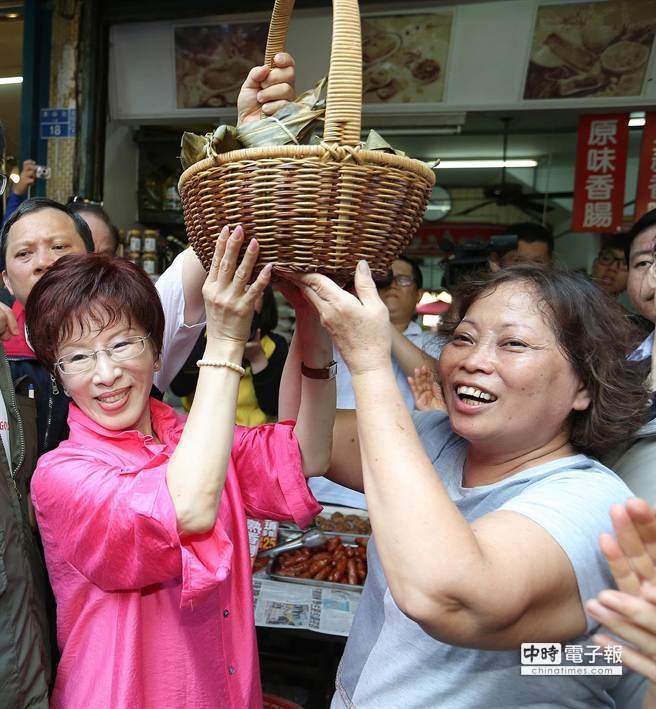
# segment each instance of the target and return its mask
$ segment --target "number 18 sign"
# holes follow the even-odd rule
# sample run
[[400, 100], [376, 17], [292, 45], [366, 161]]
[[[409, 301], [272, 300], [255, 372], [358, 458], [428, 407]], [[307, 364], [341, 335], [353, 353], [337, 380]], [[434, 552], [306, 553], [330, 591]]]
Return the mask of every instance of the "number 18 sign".
[[72, 137], [76, 135], [76, 109], [72, 108], [57, 109], [50, 108], [40, 110], [40, 138], [43, 139]]

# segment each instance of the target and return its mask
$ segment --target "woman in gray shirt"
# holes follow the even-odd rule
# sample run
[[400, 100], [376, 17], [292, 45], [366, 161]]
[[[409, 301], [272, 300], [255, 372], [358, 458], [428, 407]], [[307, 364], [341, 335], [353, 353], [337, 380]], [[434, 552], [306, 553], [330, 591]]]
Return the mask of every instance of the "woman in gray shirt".
[[608, 675], [523, 676], [520, 672], [521, 643], [559, 643], [583, 647], [598, 626], [585, 615], [583, 603], [613, 582], [597, 543], [599, 533], [610, 530], [608, 507], [631, 496], [627, 487], [595, 458], [634, 431], [642, 421], [647, 401], [642, 372], [624, 360], [633, 345], [626, 321], [600, 290], [581, 276], [559, 269], [530, 265], [514, 266], [465, 286], [458, 295], [459, 310], [454, 331], [440, 358], [439, 374], [448, 416], [439, 412], [409, 415], [391, 373], [385, 310], [365, 262], [359, 264], [356, 279], [357, 299], [318, 274], [295, 278], [307, 299], [316, 306], [351, 372], [356, 399], [357, 431], [354, 417], [343, 413], [336, 428], [331, 476], [336, 481], [366, 492], [375, 540], [369, 546], [369, 575], [338, 675], [333, 707], [402, 709], [506, 707], [613, 707], [609, 693], [620, 677]]

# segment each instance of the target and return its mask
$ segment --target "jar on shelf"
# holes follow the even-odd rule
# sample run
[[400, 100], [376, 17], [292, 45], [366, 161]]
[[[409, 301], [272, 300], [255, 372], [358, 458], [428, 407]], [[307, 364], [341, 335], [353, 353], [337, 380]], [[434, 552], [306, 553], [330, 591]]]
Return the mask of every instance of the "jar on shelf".
[[141, 260], [143, 239], [141, 229], [129, 229], [127, 236], [127, 258], [134, 263], [139, 265]]
[[180, 211], [182, 207], [181, 199], [178, 190], [178, 181], [175, 174], [172, 173], [164, 180], [162, 194], [162, 209], [165, 211]]
[[152, 229], [144, 230], [142, 247], [141, 262], [141, 266], [146, 273], [151, 277], [159, 275], [158, 270], [158, 251], [159, 231]]
[[143, 183], [143, 188], [141, 194], [141, 206], [143, 209], [157, 211], [162, 210], [162, 193], [163, 187], [161, 174], [157, 172], [152, 172], [145, 177]]

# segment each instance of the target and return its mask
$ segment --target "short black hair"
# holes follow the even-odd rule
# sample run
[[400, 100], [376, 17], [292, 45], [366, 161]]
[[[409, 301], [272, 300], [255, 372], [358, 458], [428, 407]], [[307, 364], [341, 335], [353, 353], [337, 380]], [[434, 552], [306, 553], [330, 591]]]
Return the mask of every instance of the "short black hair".
[[554, 250], [554, 238], [551, 230], [547, 227], [534, 222], [525, 222], [509, 225], [504, 232], [507, 234], [517, 235], [518, 239], [528, 243], [539, 242], [547, 244], [549, 254], [551, 255]]
[[404, 255], [400, 255], [397, 259], [406, 263], [410, 265], [412, 269], [412, 273], [414, 282], [418, 289], [423, 289], [423, 275], [419, 266], [416, 261]]
[[76, 231], [83, 241], [88, 252], [94, 252], [94, 245], [90, 229], [84, 220], [66, 206], [54, 200], [43, 197], [33, 197], [22, 202], [6, 221], [0, 233], [0, 255], [1, 269], [6, 270], [6, 257], [8, 237], [9, 232], [12, 226], [27, 214], [39, 211], [45, 209], [54, 209], [62, 212], [69, 216], [74, 224]]
[[262, 307], [260, 313], [260, 327], [261, 335], [267, 335], [276, 328], [278, 321], [278, 310], [272, 286], [267, 285], [263, 293], [263, 298]]
[[641, 218], [636, 221], [626, 234], [625, 239], [625, 257], [628, 265], [630, 262], [630, 254], [633, 241], [645, 231], [650, 228], [656, 226], [656, 207], [644, 214]]
[[110, 217], [101, 205], [96, 203], [71, 201], [66, 205], [70, 211], [77, 214], [84, 213], [92, 214], [99, 218], [108, 228], [113, 241], [113, 249], [114, 253], [117, 251], [120, 241], [118, 228], [111, 222]]
[[602, 236], [602, 238], [599, 253], [609, 249], [625, 251], [627, 243], [627, 234], [610, 234], [612, 235]]

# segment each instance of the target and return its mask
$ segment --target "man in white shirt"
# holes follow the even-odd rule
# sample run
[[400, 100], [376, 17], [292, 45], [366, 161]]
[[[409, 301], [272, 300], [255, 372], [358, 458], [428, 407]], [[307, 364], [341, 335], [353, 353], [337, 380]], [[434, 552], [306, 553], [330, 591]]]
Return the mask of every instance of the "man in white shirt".
[[[402, 256], [392, 263], [390, 284], [380, 288], [380, 294], [389, 311], [392, 340], [392, 363], [396, 380], [408, 409], [413, 410], [415, 406], [412, 392], [408, 383], [408, 377], [413, 375], [416, 368], [426, 365], [436, 370], [441, 344], [438, 338], [422, 330], [416, 321], [416, 307], [422, 295], [423, 278], [419, 266], [413, 261]], [[366, 509], [366, 502], [364, 494], [350, 490], [325, 478], [310, 478], [309, 485], [314, 495], [321, 502]], [[336, 381], [338, 409], [356, 409], [350, 373], [337, 350], [334, 358], [338, 365]]]
[[[656, 322], [656, 267], [654, 260], [654, 249], [656, 245], [656, 209], [648, 212], [636, 222], [627, 235], [627, 247], [628, 275], [627, 290], [631, 302], [640, 315], [652, 323]], [[646, 499], [652, 505], [656, 504], [656, 479], [654, 475], [654, 466], [656, 462], [656, 406], [653, 402], [648, 421], [627, 444], [625, 448], [613, 452], [604, 462], [622, 478], [636, 496]], [[649, 335], [631, 355], [629, 359], [635, 361], [649, 361], [651, 365], [651, 389], [656, 389], [654, 345], [654, 331]]]
[[[627, 255], [628, 268], [627, 291], [630, 301], [640, 315], [653, 323], [656, 323], [656, 312], [655, 291], [652, 281], [649, 277], [649, 272], [654, 260], [654, 245], [656, 241], [656, 208], [642, 216], [633, 226], [627, 234]], [[651, 357], [654, 339], [653, 330], [642, 344], [632, 353], [630, 360], [643, 360]]]

